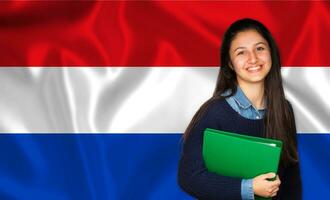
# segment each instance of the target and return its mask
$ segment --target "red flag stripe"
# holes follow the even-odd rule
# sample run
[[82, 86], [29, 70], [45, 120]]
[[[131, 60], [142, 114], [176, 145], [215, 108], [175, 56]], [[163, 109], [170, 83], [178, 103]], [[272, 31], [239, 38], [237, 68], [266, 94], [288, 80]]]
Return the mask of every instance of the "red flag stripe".
[[21, 1], [0, 3], [0, 66], [219, 66], [219, 48], [222, 35], [230, 23], [240, 18], [250, 17], [262, 22], [270, 29], [280, 47], [283, 66], [330, 66], [330, 54], [328, 48], [330, 41], [330, 2], [324, 2], [164, 2], [56, 2], [48, 2], [36, 1], [30, 2]]

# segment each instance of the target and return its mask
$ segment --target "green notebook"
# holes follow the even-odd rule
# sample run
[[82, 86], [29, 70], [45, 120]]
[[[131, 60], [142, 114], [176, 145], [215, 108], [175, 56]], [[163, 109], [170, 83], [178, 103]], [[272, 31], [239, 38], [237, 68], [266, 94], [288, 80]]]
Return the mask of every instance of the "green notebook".
[[[207, 169], [211, 172], [226, 176], [237, 177], [247, 179], [253, 178], [259, 175], [271, 172], [277, 173], [282, 147], [282, 141], [271, 139], [256, 137], [233, 133], [208, 128], [204, 130], [203, 149], [203, 156]], [[256, 196], [256, 199], [268, 199]]]

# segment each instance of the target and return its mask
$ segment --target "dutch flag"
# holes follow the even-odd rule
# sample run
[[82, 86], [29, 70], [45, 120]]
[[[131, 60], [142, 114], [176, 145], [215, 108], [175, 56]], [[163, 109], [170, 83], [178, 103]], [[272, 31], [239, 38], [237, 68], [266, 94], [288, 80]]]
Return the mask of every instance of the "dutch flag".
[[279, 46], [283, 68], [282, 72], [287, 100], [291, 102], [294, 108], [297, 126], [304, 199], [324, 199], [329, 196], [330, 184], [330, 152], [328, 148], [330, 144], [330, 36], [330, 2], [182, 2], [154, 1], [123, 2], [31, 1], [0, 2], [0, 190], [0, 199], [58, 200], [149, 199], [191, 199], [177, 185], [177, 169], [181, 148], [181, 135], [199, 106], [212, 95], [219, 66], [219, 50], [222, 34], [231, 23], [238, 19], [247, 17], [259, 20], [269, 28]]

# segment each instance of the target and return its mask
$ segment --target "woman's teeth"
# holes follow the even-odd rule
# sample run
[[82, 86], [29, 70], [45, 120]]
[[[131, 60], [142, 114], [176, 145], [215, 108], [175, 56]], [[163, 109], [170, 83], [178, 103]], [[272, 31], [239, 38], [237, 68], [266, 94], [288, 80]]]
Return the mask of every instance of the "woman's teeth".
[[246, 70], [251, 71], [259, 71], [257, 70], [261, 69], [262, 66], [260, 64], [259, 66], [247, 68], [249, 69]]

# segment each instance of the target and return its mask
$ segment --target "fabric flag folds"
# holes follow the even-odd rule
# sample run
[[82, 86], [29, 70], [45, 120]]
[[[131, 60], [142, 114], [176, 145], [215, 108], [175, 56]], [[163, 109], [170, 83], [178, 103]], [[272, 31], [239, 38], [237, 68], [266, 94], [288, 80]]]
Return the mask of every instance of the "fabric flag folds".
[[330, 188], [330, 151], [326, 150], [330, 143], [330, 55], [328, 50], [330, 27], [330, 4], [326, 2], [200, 2], [193, 1], [177, 2], [87, 2], [65, 1], [57, 2], [27, 1], [0, 2], [0, 162], [0, 199], [183, 199], [193, 199], [181, 191], [176, 181], [177, 168], [182, 142], [182, 134], [199, 106], [212, 95], [219, 66], [219, 51], [222, 35], [229, 24], [238, 19], [247, 17], [259, 20], [269, 28], [279, 46], [283, 68], [282, 73], [286, 96], [294, 108], [298, 132], [298, 143], [303, 183], [303, 199], [325, 199]]

